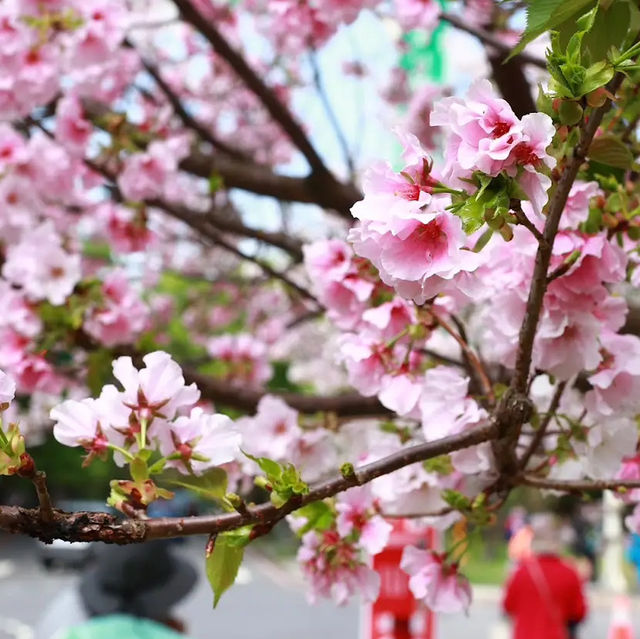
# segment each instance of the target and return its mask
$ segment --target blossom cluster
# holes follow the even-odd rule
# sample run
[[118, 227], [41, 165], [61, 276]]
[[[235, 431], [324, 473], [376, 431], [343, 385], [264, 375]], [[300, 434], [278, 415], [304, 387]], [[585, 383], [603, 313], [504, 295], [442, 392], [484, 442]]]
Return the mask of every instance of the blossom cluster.
[[220, 414], [209, 414], [196, 405], [201, 395], [194, 384], [186, 385], [180, 366], [167, 353], [157, 351], [143, 357], [144, 368], [137, 370], [130, 357], [121, 357], [113, 362], [113, 375], [122, 386], [121, 390], [113, 385], [106, 385], [98, 398], [68, 399], [51, 410], [51, 417], [55, 422], [53, 433], [58, 442], [68, 446], [82, 446], [88, 453], [87, 461], [95, 457], [103, 457], [113, 449], [115, 461], [122, 465], [143, 449], [157, 450], [166, 460], [166, 466], [175, 468], [183, 474], [200, 474], [209, 468], [232, 461], [238, 456], [241, 438], [228, 417]]
[[[7, 120], [28, 114], [33, 108], [49, 103], [61, 88], [64, 79], [73, 84], [76, 93], [108, 101], [127, 85], [139, 68], [136, 54], [122, 47], [129, 17], [125, 4], [119, 0], [69, 0], [49, 2], [10, 0], [0, 6], [0, 68], [5, 81], [0, 92], [0, 117]], [[75, 130], [72, 135], [79, 140], [84, 133]], [[60, 108], [68, 113], [69, 102]]]
[[[335, 502], [331, 524], [320, 530], [312, 529], [302, 534], [302, 542], [297, 557], [310, 588], [307, 594], [309, 601], [313, 603], [320, 597], [331, 598], [339, 605], [345, 604], [352, 595], [360, 593], [366, 602], [377, 598], [380, 582], [380, 576], [368, 566], [369, 558], [381, 552], [387, 544], [392, 526], [377, 514], [375, 501], [368, 487], [355, 487], [338, 496]], [[304, 517], [291, 516], [288, 521], [294, 530], [303, 530], [305, 525]]]

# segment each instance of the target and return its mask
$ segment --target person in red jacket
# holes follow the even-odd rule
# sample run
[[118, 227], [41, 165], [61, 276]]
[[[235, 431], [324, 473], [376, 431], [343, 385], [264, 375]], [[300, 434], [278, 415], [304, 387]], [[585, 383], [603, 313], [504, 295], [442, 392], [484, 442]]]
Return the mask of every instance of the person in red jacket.
[[569, 639], [576, 636], [577, 625], [586, 617], [587, 608], [581, 580], [576, 570], [557, 555], [559, 531], [551, 516], [537, 516], [537, 521], [531, 521], [534, 530], [533, 547], [533, 555], [524, 559], [508, 581], [503, 602], [503, 610], [512, 618], [514, 625], [513, 639]]

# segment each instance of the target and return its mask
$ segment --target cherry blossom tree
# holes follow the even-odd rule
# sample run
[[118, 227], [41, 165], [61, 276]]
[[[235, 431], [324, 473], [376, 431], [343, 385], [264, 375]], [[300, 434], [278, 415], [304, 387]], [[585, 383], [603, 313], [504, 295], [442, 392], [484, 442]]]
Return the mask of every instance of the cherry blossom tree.
[[[301, 542], [298, 556], [312, 599], [331, 597], [340, 605], [356, 594], [375, 599], [379, 583], [368, 561], [387, 544], [390, 517], [417, 517], [444, 531], [456, 523], [469, 531], [490, 525], [514, 487], [577, 492], [610, 489], [631, 506], [627, 527], [640, 532], [640, 462], [637, 421], [640, 408], [640, 326], [634, 290], [640, 280], [639, 101], [640, 10], [632, 0], [528, 0], [525, 11], [520, 2], [405, 0], [7, 0], [0, 4], [0, 215], [2, 219], [0, 290], [4, 311], [0, 317], [0, 474], [32, 480], [40, 505], [34, 509], [0, 504], [0, 529], [41, 538], [129, 543], [203, 533], [211, 536], [205, 552], [215, 603], [234, 580], [246, 546], [285, 518]], [[364, 21], [380, 26], [397, 58], [385, 85], [373, 87], [401, 155], [362, 159], [327, 91], [328, 83], [377, 82], [371, 70], [379, 61], [356, 56], [329, 70], [321, 55]], [[50, 428], [60, 445], [84, 448], [84, 466], [112, 458], [123, 471], [104, 491], [109, 503], [123, 515], [62, 512], [51, 500], [45, 476], [27, 449], [40, 430]], [[402, 561], [414, 595], [436, 611], [455, 612], [470, 606], [472, 590], [458, 567], [461, 546], [435, 552], [406, 547]], [[466, 82], [427, 82], [425, 72], [413, 63], [418, 39], [434, 48], [443, 29], [478, 41], [486, 63]], [[146, 508], [156, 500], [170, 500], [178, 486], [209, 500], [214, 514], [184, 518], [150, 518]], [[300, 95], [320, 106], [328, 123], [319, 130], [301, 105]], [[330, 135], [338, 152], [325, 156], [317, 148]]]

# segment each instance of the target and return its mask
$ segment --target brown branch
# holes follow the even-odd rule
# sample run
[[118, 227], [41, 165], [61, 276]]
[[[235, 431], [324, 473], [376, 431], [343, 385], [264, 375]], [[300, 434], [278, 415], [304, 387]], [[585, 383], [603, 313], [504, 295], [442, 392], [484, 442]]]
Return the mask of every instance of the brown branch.
[[242, 153], [216, 138], [209, 129], [188, 112], [180, 99], [165, 80], [162, 77], [156, 66], [146, 59], [140, 54], [141, 63], [146, 70], [154, 79], [156, 83], [171, 105], [174, 111], [185, 127], [193, 131], [204, 141], [208, 143], [214, 148], [225, 153], [234, 158], [245, 161], [247, 160]]
[[329, 175], [329, 171], [311, 143], [302, 127], [275, 93], [249, 65], [243, 56], [235, 50], [215, 27], [215, 25], [204, 17], [189, 0], [173, 0], [179, 11], [182, 18], [191, 25], [206, 39], [217, 54], [228, 63], [233, 70], [242, 80], [249, 90], [254, 93], [273, 118], [305, 157], [314, 173]]
[[[272, 394], [280, 398], [293, 408], [302, 413], [312, 415], [322, 412], [333, 413], [341, 417], [372, 416], [387, 416], [392, 413], [380, 404], [379, 400], [375, 397], [364, 397], [355, 393], [333, 396], [322, 396], [304, 395], [296, 393], [283, 393], [273, 392]], [[216, 403], [254, 413], [260, 400], [264, 395], [266, 391], [258, 389], [254, 389], [244, 386], [238, 387], [193, 370], [185, 369], [184, 376], [188, 383], [195, 382], [204, 397]]]
[[304, 505], [330, 497], [351, 487], [367, 483], [378, 477], [388, 474], [406, 466], [484, 442], [496, 435], [495, 425], [488, 425], [473, 430], [407, 448], [350, 472], [346, 472], [312, 486], [308, 494], [291, 499], [279, 508], [269, 503], [250, 508], [244, 513], [230, 513], [182, 518], [163, 518], [144, 520], [126, 520], [121, 522], [111, 515], [103, 513], [65, 513], [55, 510], [53, 522], [45, 523], [38, 516], [38, 511], [9, 506], [0, 506], [0, 529], [8, 532], [25, 534], [48, 541], [56, 538], [71, 541], [102, 541], [122, 544], [135, 543], [147, 540], [201, 534], [215, 534], [247, 525], [265, 526], [273, 524]]
[[181, 205], [158, 199], [145, 202], [149, 205], [160, 209], [190, 226], [196, 225], [199, 230], [212, 227], [217, 231], [254, 239], [282, 250], [289, 254], [297, 262], [303, 261], [302, 242], [283, 233], [265, 231], [249, 227], [243, 224], [241, 220], [234, 216], [234, 211], [230, 204], [222, 210], [212, 209], [205, 214], [191, 210]]
[[615, 479], [599, 480], [556, 480], [536, 477], [528, 475], [524, 475], [519, 478], [518, 483], [543, 489], [556, 490], [567, 492], [577, 492], [594, 491], [628, 489], [633, 489], [640, 488], [640, 480], [619, 480]]
[[37, 470], [32, 457], [26, 453], [21, 456], [21, 466], [18, 471], [18, 475], [31, 481], [35, 488], [39, 505], [37, 512], [41, 522], [48, 524], [53, 521], [54, 514], [47, 486], [45, 472]]
[[492, 406], [495, 402], [495, 396], [491, 381], [482, 363], [479, 358], [461, 334], [460, 334], [445, 320], [439, 315], [431, 311], [436, 322], [457, 342], [461, 349], [463, 356], [468, 363], [471, 374], [475, 377], [481, 388], [483, 393], [488, 399]]
[[544, 239], [542, 234], [529, 219], [523, 211], [519, 200], [511, 200], [510, 207], [516, 218], [519, 224], [525, 227], [529, 230], [539, 243], [544, 242]]
[[559, 405], [561, 398], [566, 386], [566, 382], [560, 382], [556, 388], [546, 413], [545, 417], [519, 461], [521, 469], [525, 469], [530, 459], [535, 453], [545, 437], [548, 433], [548, 427]]
[[[526, 307], [525, 317], [520, 331], [515, 370], [511, 383], [512, 390], [519, 394], [525, 394], [528, 379], [534, 341], [543, 301], [547, 286], [547, 275], [554, 241], [570, 189], [574, 182], [580, 167], [587, 155], [589, 147], [606, 111], [610, 108], [611, 102], [608, 97], [602, 106], [591, 111], [587, 120], [582, 122], [580, 141], [574, 150], [573, 156], [566, 163], [550, 203], [543, 233], [543, 241], [539, 243], [532, 280]], [[622, 82], [623, 75], [619, 73], [608, 86], [609, 91], [614, 95]]]
[[350, 208], [364, 196], [355, 185], [342, 183], [334, 179], [329, 185], [326, 180], [313, 175], [306, 177], [291, 177], [276, 173], [267, 166], [247, 161], [241, 161], [228, 157], [217, 155], [213, 156], [194, 151], [180, 163], [180, 168], [190, 174], [208, 179], [214, 174], [219, 174], [223, 181], [224, 188], [235, 188], [275, 198], [281, 201], [316, 204], [322, 208], [335, 211], [347, 219], [352, 219]]
[[[291, 177], [274, 172], [271, 167], [246, 159], [242, 159], [226, 154], [208, 154], [194, 148], [191, 154], [180, 162], [180, 169], [195, 176], [208, 180], [214, 175], [221, 177], [224, 189], [238, 189], [288, 202], [310, 203], [338, 213], [342, 217], [351, 220], [350, 208], [364, 196], [354, 184], [344, 184], [332, 178], [329, 184], [325, 176]], [[102, 103], [85, 99], [83, 105], [86, 115], [91, 118], [95, 125], [106, 130], [103, 119], [110, 112]], [[138, 127], [130, 123], [126, 123], [127, 130], [132, 134], [139, 131]]]

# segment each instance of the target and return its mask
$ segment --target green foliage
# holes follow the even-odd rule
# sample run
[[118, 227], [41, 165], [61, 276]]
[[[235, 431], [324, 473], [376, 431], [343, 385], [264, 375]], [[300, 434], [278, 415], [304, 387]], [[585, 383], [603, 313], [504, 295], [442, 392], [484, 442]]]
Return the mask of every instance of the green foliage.
[[450, 456], [448, 455], [443, 455], [429, 459], [423, 462], [423, 465], [426, 471], [430, 473], [436, 473], [442, 475], [449, 475], [454, 471]]
[[627, 145], [619, 138], [613, 135], [605, 134], [594, 139], [589, 148], [588, 155], [590, 159], [603, 164], [617, 168], [624, 169], [630, 169], [633, 163], [633, 157], [631, 152]]
[[210, 194], [213, 194], [223, 189], [224, 189], [224, 180], [222, 176], [217, 172], [213, 171], [209, 178], [209, 190]]
[[232, 586], [236, 578], [243, 559], [245, 548], [251, 540], [251, 526], [246, 526], [236, 530], [221, 533], [215, 538], [212, 549], [208, 549], [205, 560], [206, 574], [214, 595], [213, 608], [217, 607], [222, 594]]
[[445, 489], [442, 493], [443, 500], [454, 509], [463, 511], [471, 509], [471, 500], [460, 492], [450, 489]]
[[188, 489], [204, 499], [221, 503], [229, 510], [229, 505], [224, 501], [227, 489], [228, 479], [226, 471], [222, 468], [215, 467], [208, 470], [200, 476], [192, 475], [183, 475], [176, 472], [163, 475], [162, 479], [172, 486], [177, 486]]
[[[461, 218], [465, 233], [470, 234], [476, 231], [486, 223], [491, 231], [501, 230], [507, 230], [506, 223], [513, 220], [510, 211], [512, 199], [527, 200], [527, 196], [518, 185], [516, 180], [504, 174], [492, 177], [476, 171], [469, 182], [478, 187], [476, 192], [471, 195], [461, 192], [452, 196], [452, 204], [449, 208], [453, 214]], [[474, 249], [478, 252], [490, 240], [491, 233], [482, 235]]]
[[509, 59], [521, 52], [525, 46], [546, 31], [554, 29], [579, 12], [583, 12], [596, 5], [596, 0], [530, 0], [527, 5], [527, 25], [519, 43], [510, 54]]
[[305, 389], [301, 386], [290, 381], [289, 376], [290, 361], [276, 360], [271, 362], [273, 372], [272, 377], [267, 384], [268, 390], [273, 391], [298, 392], [303, 392]]
[[311, 530], [325, 531], [330, 529], [334, 522], [336, 514], [329, 504], [324, 501], [317, 501], [309, 504], [295, 511], [294, 516], [307, 519], [306, 523], [296, 531], [297, 536], [301, 537], [307, 532]]
[[266, 475], [266, 482], [257, 482], [262, 484], [269, 490], [272, 503], [278, 507], [280, 507], [295, 495], [306, 495], [309, 491], [308, 485], [302, 479], [299, 472], [292, 463], [281, 464], [265, 457], [255, 457], [245, 452], [244, 453], [247, 457], [257, 463], [260, 468]]
[[113, 354], [107, 349], [103, 348], [99, 348], [91, 351], [87, 354], [87, 373], [86, 382], [92, 396], [98, 396], [104, 386], [111, 380], [112, 374], [112, 370]]

